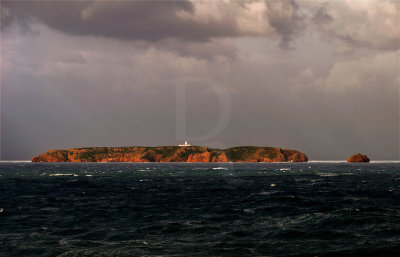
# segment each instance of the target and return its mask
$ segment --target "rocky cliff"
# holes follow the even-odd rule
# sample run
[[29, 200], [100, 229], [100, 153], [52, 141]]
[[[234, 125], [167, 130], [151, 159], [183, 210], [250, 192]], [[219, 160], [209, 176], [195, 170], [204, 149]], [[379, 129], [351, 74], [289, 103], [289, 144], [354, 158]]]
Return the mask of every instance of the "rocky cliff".
[[49, 150], [48, 152], [32, 158], [32, 162], [307, 162], [308, 158], [305, 154], [295, 150], [289, 150], [271, 147], [236, 147], [224, 149], [215, 149], [197, 146], [187, 146], [183, 147], [175, 146], [163, 146], [159, 147], [104, 147], [82, 148], [73, 148], [65, 150]]
[[366, 156], [368, 155], [363, 155], [358, 153], [354, 155], [349, 158], [348, 158], [347, 162], [368, 162], [371, 160]]

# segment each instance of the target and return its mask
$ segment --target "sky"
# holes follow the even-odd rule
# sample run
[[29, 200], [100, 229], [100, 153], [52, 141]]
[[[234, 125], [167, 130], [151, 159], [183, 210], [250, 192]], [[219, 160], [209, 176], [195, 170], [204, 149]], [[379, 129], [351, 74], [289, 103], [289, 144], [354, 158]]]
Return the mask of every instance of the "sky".
[[400, 34], [399, 1], [357, 0], [314, 1], [310, 0], [222, 1], [181, 0], [177, 1], [75, 1], [9, 1], [1, 0], [1, 65], [0, 69], [1, 101], [1, 160], [27, 160], [50, 149], [99, 146], [148, 146], [175, 145], [187, 140], [193, 145], [223, 148], [235, 146], [273, 146], [299, 150], [307, 154], [310, 160], [343, 160], [356, 153], [367, 154], [371, 160], [399, 160], [399, 40]]

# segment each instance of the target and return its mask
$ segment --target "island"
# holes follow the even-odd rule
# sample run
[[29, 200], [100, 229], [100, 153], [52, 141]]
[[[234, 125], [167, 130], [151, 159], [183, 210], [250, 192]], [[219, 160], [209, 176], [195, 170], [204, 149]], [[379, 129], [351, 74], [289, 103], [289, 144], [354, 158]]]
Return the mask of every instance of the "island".
[[283, 149], [278, 147], [265, 147], [247, 146], [235, 147], [224, 149], [216, 149], [199, 146], [193, 146], [186, 144], [185, 145], [173, 146], [145, 147], [141, 146], [125, 147], [101, 147], [79, 148], [74, 148], [63, 150], [51, 150], [32, 158], [32, 162], [308, 162], [307, 155], [296, 150]]

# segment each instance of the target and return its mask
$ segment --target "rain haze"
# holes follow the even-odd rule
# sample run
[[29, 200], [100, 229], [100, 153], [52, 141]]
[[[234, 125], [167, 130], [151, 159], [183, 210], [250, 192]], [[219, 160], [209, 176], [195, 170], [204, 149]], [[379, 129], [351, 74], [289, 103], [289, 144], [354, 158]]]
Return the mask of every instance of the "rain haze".
[[373, 160], [399, 160], [399, 1], [358, 0], [316, 1], [305, 0], [269, 1], [47, 1], [1, 1], [1, 160], [27, 160], [50, 149], [96, 146], [145, 146], [176, 145], [187, 139], [191, 144], [222, 148], [236, 146], [275, 146], [303, 151], [312, 160], [343, 160], [358, 152], [366, 154]]

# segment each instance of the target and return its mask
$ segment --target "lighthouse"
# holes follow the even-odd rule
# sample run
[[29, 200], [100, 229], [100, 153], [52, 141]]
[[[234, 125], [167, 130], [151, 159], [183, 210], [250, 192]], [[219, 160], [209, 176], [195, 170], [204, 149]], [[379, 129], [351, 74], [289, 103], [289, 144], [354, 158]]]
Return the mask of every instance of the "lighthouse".
[[184, 144], [180, 144], [177, 146], [181, 146], [185, 147], [188, 146], [192, 146], [189, 144], [188, 143], [186, 140]]

